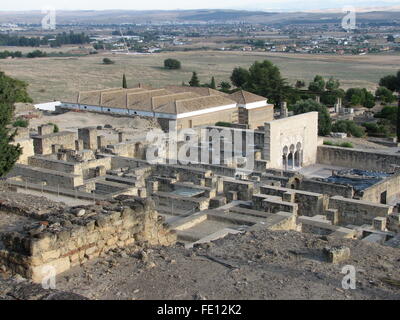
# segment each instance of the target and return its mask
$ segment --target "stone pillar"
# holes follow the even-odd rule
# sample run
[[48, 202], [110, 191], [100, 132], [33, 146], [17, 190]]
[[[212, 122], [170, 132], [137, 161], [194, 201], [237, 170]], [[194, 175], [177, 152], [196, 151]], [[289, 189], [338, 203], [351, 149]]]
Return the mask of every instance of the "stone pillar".
[[283, 167], [286, 172], [288, 169], [288, 158], [287, 154], [284, 154], [283, 157]]
[[291, 169], [293, 169], [294, 171], [295, 167], [295, 153], [293, 152], [291, 152], [292, 156], [292, 162]]
[[286, 118], [288, 117], [288, 113], [287, 102], [283, 102], [281, 106], [280, 114], [281, 118]]
[[318, 95], [316, 95], [315, 100], [317, 103], [320, 103], [320, 96]]

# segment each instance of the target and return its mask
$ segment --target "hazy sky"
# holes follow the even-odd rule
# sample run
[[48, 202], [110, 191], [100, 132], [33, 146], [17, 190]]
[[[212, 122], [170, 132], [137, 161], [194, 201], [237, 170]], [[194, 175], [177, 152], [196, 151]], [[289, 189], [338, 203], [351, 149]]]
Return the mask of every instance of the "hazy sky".
[[385, 6], [400, 5], [400, 0], [307, 0], [303, 1], [297, 0], [199, 0], [147, 0], [143, 1], [133, 0], [40, 0], [16, 0], [12, 1], [8, 0], [1, 0], [0, 6], [0, 10], [40, 10], [45, 7], [53, 7], [59, 10], [72, 10], [76, 9], [95, 10], [116, 9], [147, 10], [153, 10], [160, 9], [164, 10], [171, 9], [189, 9], [212, 8], [230, 9], [266, 10], [271, 9], [312, 10], [332, 8], [338, 8], [349, 5], [357, 7], [358, 6]]

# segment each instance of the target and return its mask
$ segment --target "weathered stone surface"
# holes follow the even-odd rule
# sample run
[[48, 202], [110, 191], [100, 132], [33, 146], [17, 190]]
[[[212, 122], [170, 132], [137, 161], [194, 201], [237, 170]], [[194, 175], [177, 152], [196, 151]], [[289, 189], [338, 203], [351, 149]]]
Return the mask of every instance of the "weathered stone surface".
[[343, 262], [349, 259], [351, 256], [350, 248], [343, 246], [338, 246], [340, 247], [324, 248], [323, 251], [324, 255], [327, 261], [327, 262], [331, 263], [336, 264]]

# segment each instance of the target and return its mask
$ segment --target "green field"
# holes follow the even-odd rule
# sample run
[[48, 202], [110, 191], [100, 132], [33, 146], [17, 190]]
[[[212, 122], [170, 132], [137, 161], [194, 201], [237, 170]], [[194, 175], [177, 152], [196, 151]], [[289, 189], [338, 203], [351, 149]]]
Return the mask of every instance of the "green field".
[[[249, 67], [256, 60], [268, 59], [279, 66], [284, 77], [293, 83], [298, 79], [309, 81], [317, 74], [328, 77], [333, 76], [340, 79], [343, 87], [366, 87], [373, 90], [381, 76], [393, 73], [400, 68], [400, 55], [333, 56], [327, 55], [314, 55], [249, 52], [219, 52], [213, 51], [201, 52], [190, 52], [165, 53], [148, 55], [128, 55], [124, 54], [112, 55], [104, 55], [100, 54], [81, 57], [58, 58], [14, 59], [0, 60], [0, 70], [5, 72], [9, 75], [29, 82], [29, 92], [36, 102], [43, 102], [53, 100], [62, 100], [66, 101], [76, 99], [76, 95], [79, 90], [89, 90], [110, 87], [118, 87], [122, 85], [122, 73], [127, 74], [128, 86], [132, 87], [140, 82], [158, 87], [169, 84], [180, 85], [183, 81], [188, 82], [192, 71], [197, 71], [202, 82], [209, 82], [214, 75], [217, 82], [228, 79], [233, 68], [237, 66]], [[175, 58], [181, 60], [183, 68], [177, 71], [167, 71], [162, 68], [165, 58]], [[102, 59], [107, 56], [116, 61], [114, 65], [102, 65]], [[16, 48], [8, 48], [8, 50], [16, 50]], [[7, 49], [2, 47], [0, 51]]]

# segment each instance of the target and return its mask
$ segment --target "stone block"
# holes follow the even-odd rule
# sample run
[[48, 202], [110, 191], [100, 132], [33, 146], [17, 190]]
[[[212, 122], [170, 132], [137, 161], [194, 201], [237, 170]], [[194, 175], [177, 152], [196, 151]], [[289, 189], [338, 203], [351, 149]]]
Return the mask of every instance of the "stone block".
[[71, 268], [70, 267], [70, 261], [69, 257], [64, 257], [66, 258], [61, 258], [50, 262], [44, 265], [32, 267], [29, 272], [31, 277], [32, 281], [36, 283], [41, 283], [44, 278], [49, 276], [51, 271], [50, 272], [51, 268], [54, 268], [54, 271], [56, 275], [66, 271]]
[[350, 248], [343, 246], [338, 246], [340, 247], [325, 248], [324, 247], [323, 252], [327, 262], [331, 263], [336, 264], [343, 262], [349, 259], [351, 256]]
[[386, 218], [382, 217], [377, 217], [373, 219], [373, 227], [375, 230], [384, 231], [386, 230], [387, 220]]

